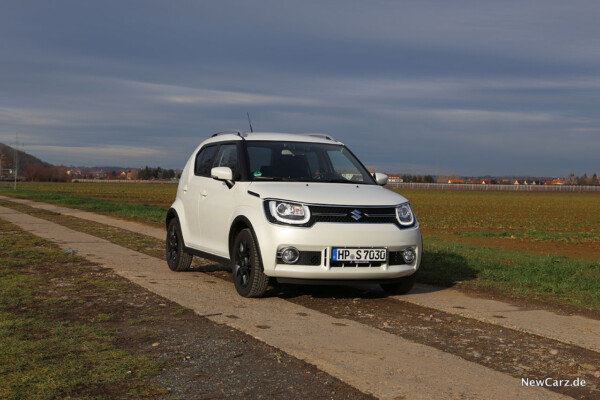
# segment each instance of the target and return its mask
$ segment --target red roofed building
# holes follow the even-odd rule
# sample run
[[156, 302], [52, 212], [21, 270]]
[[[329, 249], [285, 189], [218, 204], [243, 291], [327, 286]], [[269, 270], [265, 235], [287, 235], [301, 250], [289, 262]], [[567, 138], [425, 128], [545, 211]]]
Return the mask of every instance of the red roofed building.
[[388, 176], [388, 182], [391, 183], [402, 183], [403, 181], [401, 175], [395, 174], [387, 174]]

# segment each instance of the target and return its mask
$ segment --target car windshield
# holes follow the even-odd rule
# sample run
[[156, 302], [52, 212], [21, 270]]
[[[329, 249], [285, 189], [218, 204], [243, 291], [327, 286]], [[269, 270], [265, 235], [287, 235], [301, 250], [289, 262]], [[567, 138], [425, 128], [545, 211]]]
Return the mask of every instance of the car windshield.
[[341, 145], [318, 143], [271, 141], [246, 141], [249, 161], [250, 175], [251, 180], [289, 181], [376, 184], [369, 173], [347, 148]]

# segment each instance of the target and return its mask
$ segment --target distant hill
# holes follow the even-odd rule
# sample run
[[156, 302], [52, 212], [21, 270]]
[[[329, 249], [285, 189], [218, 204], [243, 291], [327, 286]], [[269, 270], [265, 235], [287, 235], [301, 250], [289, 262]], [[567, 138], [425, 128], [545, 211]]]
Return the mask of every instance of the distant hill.
[[[28, 181], [42, 181], [65, 182], [68, 178], [65, 167], [58, 167], [43, 161], [25, 152], [18, 150], [18, 174], [20, 179], [24, 179]], [[5, 179], [13, 172], [9, 170], [14, 170], [14, 149], [10, 146], [0, 143], [0, 160], [2, 164], [2, 171], [0, 178]]]
[[[37, 164], [43, 167], [52, 167], [52, 164], [44, 162], [36, 157], [29, 154], [25, 152], [18, 150], [18, 164], [20, 171], [24, 171], [28, 165]], [[14, 169], [14, 149], [10, 146], [0, 143], [0, 157], [2, 169]]]

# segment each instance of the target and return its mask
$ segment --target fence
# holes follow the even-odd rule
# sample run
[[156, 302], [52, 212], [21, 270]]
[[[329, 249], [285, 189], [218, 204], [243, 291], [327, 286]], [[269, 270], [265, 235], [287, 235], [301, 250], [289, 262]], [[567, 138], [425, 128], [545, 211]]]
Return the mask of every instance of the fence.
[[393, 188], [412, 189], [438, 190], [475, 191], [509, 191], [532, 192], [600, 192], [600, 185], [592, 186], [566, 185], [507, 185], [485, 184], [451, 184], [429, 183], [388, 183], [387, 187]]

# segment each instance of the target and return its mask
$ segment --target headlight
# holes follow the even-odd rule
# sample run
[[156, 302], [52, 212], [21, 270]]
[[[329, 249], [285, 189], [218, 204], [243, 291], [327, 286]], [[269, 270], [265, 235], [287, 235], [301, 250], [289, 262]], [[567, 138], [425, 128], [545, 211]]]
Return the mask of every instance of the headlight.
[[269, 211], [272, 217], [276, 219], [277, 221], [288, 224], [304, 224], [310, 220], [310, 213], [309, 209], [306, 205], [295, 203], [273, 200], [269, 200]]
[[396, 215], [397, 219], [401, 226], [408, 227], [414, 225], [415, 221], [415, 216], [408, 202], [400, 205], [396, 208]]

